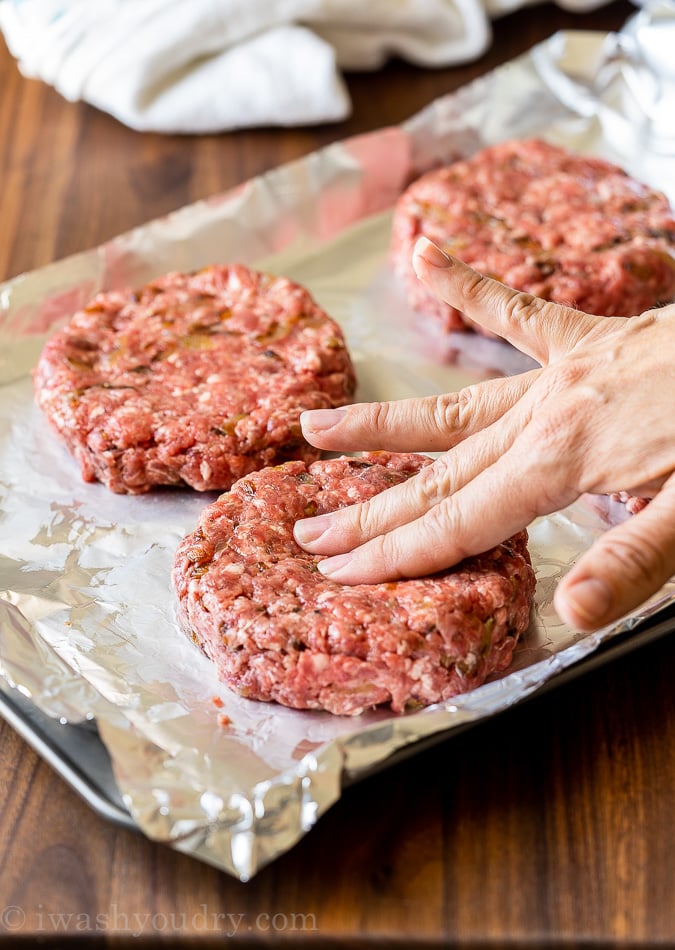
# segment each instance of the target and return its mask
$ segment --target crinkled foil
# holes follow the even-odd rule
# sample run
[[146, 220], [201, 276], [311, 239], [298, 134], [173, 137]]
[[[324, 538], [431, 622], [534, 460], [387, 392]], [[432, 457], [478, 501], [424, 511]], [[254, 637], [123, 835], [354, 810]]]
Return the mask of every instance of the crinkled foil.
[[[437, 101], [403, 125], [344, 141], [255, 179], [231, 192], [186, 208], [92, 250], [12, 280], [0, 288], [0, 515], [2, 531], [0, 566], [0, 662], [5, 679], [49, 715], [70, 723], [95, 718], [126, 805], [143, 833], [245, 879], [296, 843], [340, 795], [343, 785], [383, 766], [397, 750], [491, 715], [528, 696], [560, 672], [592, 655], [601, 644], [674, 602], [672, 582], [637, 613], [593, 635], [583, 635], [562, 625], [550, 606], [556, 583], [611, 522], [612, 511], [583, 502], [531, 526], [531, 548], [538, 579], [534, 619], [507, 674], [449, 703], [400, 717], [381, 709], [353, 718], [298, 711], [238, 698], [218, 682], [212, 666], [177, 628], [169, 576], [178, 541], [195, 526], [201, 508], [216, 497], [183, 490], [127, 497], [81, 481], [77, 467], [34, 406], [30, 373], [48, 333], [99, 289], [140, 284], [163, 272], [234, 259], [287, 275], [305, 284], [344, 328], [359, 377], [359, 401], [443, 393], [490, 376], [519, 372], [533, 364], [506, 344], [468, 334], [442, 339], [414, 324], [388, 265], [391, 206], [408, 181], [429, 167], [506, 138], [539, 135], [582, 152], [604, 155], [675, 196], [675, 162], [616, 131], [617, 108], [605, 106], [594, 78], [614, 38], [590, 33], [563, 33], [462, 90]], [[579, 108], [569, 89], [586, 90]], [[610, 94], [616, 98], [617, 75], [612, 73]]]

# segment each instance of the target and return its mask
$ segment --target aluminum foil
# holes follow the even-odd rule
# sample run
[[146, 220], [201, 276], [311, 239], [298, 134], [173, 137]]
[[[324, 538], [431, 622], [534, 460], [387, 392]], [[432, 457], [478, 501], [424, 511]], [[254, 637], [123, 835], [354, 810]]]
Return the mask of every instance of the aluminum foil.
[[599, 34], [563, 33], [477, 82], [437, 101], [405, 124], [341, 142], [86, 252], [0, 286], [0, 592], [0, 665], [5, 679], [49, 715], [71, 724], [94, 718], [126, 804], [138, 827], [147, 835], [246, 880], [308, 832], [348, 783], [382, 767], [395, 752], [487, 717], [528, 696], [565, 669], [588, 658], [606, 641], [659, 612], [675, 599], [672, 582], [638, 612], [594, 634], [586, 636], [561, 624], [551, 606], [556, 583], [616, 516], [610, 505], [585, 501], [531, 526], [531, 549], [538, 579], [532, 626], [518, 648], [510, 672], [451, 702], [405, 716], [378, 709], [355, 718], [292, 710], [238, 698], [219, 683], [211, 665], [178, 629], [169, 578], [174, 549], [214, 496], [173, 489], [143, 496], [116, 496], [100, 485], [84, 485], [76, 466], [33, 403], [30, 373], [48, 333], [98, 290], [139, 284], [171, 269], [189, 269], [234, 259], [287, 275], [305, 284], [344, 328], [359, 378], [358, 400], [375, 400], [443, 393], [487, 377], [518, 372], [533, 364], [505, 343], [467, 334], [443, 338], [414, 324], [389, 267], [388, 250], [392, 204], [409, 181], [428, 168], [506, 138], [539, 135], [582, 152], [606, 156], [675, 197], [675, 164], [670, 156], [615, 133], [616, 107], [609, 116], [589, 62], [601, 71], [614, 38]]

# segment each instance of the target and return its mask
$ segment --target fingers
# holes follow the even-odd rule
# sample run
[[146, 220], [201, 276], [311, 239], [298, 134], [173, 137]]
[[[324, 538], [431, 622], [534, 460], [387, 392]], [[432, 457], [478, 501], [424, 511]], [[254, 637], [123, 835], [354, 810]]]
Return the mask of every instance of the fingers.
[[513, 377], [494, 379], [445, 395], [380, 403], [356, 404], [337, 410], [311, 410], [302, 413], [301, 422], [304, 437], [313, 445], [330, 451], [379, 450], [410, 452], [432, 452], [445, 451], [474, 433], [487, 427], [500, 418], [525, 394], [539, 374], [539, 369]]
[[[516, 401], [512, 407], [489, 426], [468, 436], [459, 444], [406, 482], [388, 489], [365, 502], [296, 522], [294, 532], [296, 541], [311, 553], [331, 556], [359, 547], [385, 533], [421, 518], [435, 506], [460, 489], [503, 456], [530, 421], [532, 409], [539, 401], [538, 386], [533, 385], [528, 389], [524, 382], [525, 398]], [[528, 377], [538, 379], [539, 371], [533, 371]]]
[[465, 314], [472, 320], [506, 340], [544, 365], [567, 353], [601, 321], [620, 319], [593, 316], [513, 290], [496, 280], [483, 276], [459, 260], [448, 256], [425, 237], [420, 237], [416, 245], [413, 257], [413, 264], [416, 274], [432, 292]]
[[[334, 535], [335, 548], [344, 552], [319, 562], [319, 570], [326, 576], [345, 584], [370, 583], [429, 574], [446, 568], [469, 556], [489, 549], [528, 525], [538, 515], [547, 514], [569, 503], [579, 494], [566, 484], [557, 453], [538, 457], [527, 435], [516, 438], [511, 447], [486, 467], [477, 466], [478, 470], [459, 490], [430, 504], [419, 517], [403, 522], [348, 551], [338, 535]], [[533, 492], [534, 479], [541, 479], [546, 486], [546, 491]], [[318, 541], [321, 553], [330, 553], [323, 537]], [[373, 498], [374, 502], [394, 492], [389, 490]], [[339, 514], [349, 514], [349, 508]]]
[[659, 590], [675, 573], [675, 476], [671, 476], [648, 506], [627, 521], [605, 533], [579, 561], [558, 586], [554, 600], [554, 605], [560, 617], [571, 626], [586, 630], [593, 630], [618, 619], [634, 609]]
[[[516, 438], [520, 440], [522, 455], [519, 472], [514, 464], [512, 476], [508, 476], [505, 462], [501, 462], [502, 477], [527, 484], [529, 492], [546, 496], [547, 478], [534, 470], [528, 481], [523, 474], [539, 456], [553, 458], [557, 478], [576, 476], [579, 461], [570, 443], [581, 443], [578, 433], [580, 425], [578, 407], [574, 400], [548, 399], [562, 384], [556, 369], [531, 371], [508, 395], [515, 396], [524, 389], [522, 396], [490, 425], [469, 435], [415, 477], [376, 496], [367, 502], [296, 522], [295, 540], [310, 553], [332, 556], [359, 547], [387, 532], [424, 517], [431, 509], [459, 491], [510, 451]], [[492, 519], [493, 496], [489, 493], [482, 501], [484, 511], [479, 511], [478, 517]], [[507, 480], [494, 489], [509, 500], [513, 494], [513, 485]], [[412, 557], [419, 558], [422, 535], [413, 542]], [[499, 527], [493, 534], [499, 542], [509, 535]], [[464, 432], [473, 426], [469, 413]], [[435, 552], [440, 556], [448, 549], [446, 544]], [[333, 565], [325, 563], [324, 570], [330, 570]], [[337, 440], [329, 444], [337, 448]]]
[[513, 436], [513, 427], [488, 432], [488, 437], [481, 433], [465, 442], [466, 451], [449, 452], [405, 482], [392, 487], [363, 503], [350, 506], [325, 514], [295, 522], [294, 533], [296, 541], [310, 553], [333, 555], [358, 547], [367, 541], [410, 522], [414, 522], [489, 465], [505, 451]]

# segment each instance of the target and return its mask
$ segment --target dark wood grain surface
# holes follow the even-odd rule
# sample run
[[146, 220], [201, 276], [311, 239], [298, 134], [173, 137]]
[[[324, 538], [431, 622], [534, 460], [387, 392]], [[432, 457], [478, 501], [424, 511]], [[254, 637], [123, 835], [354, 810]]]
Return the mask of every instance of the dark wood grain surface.
[[[675, 945], [675, 641], [670, 636], [418, 755], [351, 788], [298, 845], [247, 884], [99, 818], [5, 723], [0, 723], [0, 939], [9, 948], [24, 942], [54, 946], [149, 946], [466, 947], [645, 947]], [[48, 87], [23, 78], [0, 42], [0, 280], [99, 243], [123, 231], [348, 135], [402, 121], [432, 100], [520, 53], [558, 29], [617, 29], [635, 9], [624, 0], [580, 16], [544, 4], [499, 20], [491, 49], [480, 61], [462, 67], [426, 71], [394, 61], [378, 74], [349, 76], [354, 114], [342, 124], [287, 130], [266, 129], [197, 137], [139, 135], [86, 105], [67, 103]]]

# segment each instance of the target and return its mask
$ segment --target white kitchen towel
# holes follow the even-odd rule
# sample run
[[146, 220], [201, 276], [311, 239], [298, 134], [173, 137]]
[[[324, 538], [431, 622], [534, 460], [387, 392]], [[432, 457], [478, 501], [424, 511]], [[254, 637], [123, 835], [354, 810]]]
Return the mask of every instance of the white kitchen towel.
[[[491, 19], [533, 0], [239, 0], [0, 0], [0, 29], [23, 74], [52, 84], [67, 100], [85, 100], [136, 130], [187, 133], [205, 133], [252, 126], [312, 124], [340, 120], [349, 114], [351, 106], [341, 71], [377, 69], [393, 54], [425, 67], [450, 65], [477, 59], [492, 42]], [[575, 11], [601, 6], [607, 0], [558, 0], [559, 4]]]

